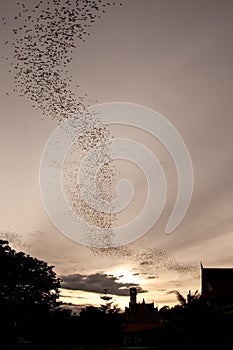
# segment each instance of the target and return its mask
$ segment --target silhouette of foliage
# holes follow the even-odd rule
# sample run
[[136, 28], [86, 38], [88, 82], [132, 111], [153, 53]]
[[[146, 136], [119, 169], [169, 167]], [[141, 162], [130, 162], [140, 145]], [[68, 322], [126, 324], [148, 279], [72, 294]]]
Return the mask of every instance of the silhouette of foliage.
[[185, 307], [186, 305], [186, 300], [183, 296], [179, 291], [177, 291], [175, 292], [178, 302], [179, 302], [181, 306]]
[[175, 292], [177, 299], [182, 307], [189, 307], [200, 302], [200, 294], [197, 289], [194, 293], [193, 295], [189, 289], [189, 292], [187, 296], [187, 299], [178, 291]]
[[232, 334], [233, 318], [233, 313], [231, 312], [226, 313], [222, 309], [204, 302], [200, 294], [196, 290], [193, 294], [190, 290], [186, 298], [181, 293], [176, 292], [177, 299], [179, 304], [172, 307], [163, 306], [159, 311], [164, 327], [164, 332], [162, 349], [169, 349], [173, 348], [186, 349], [195, 349], [199, 348], [216, 350], [229, 348], [233, 348], [233, 338]]
[[113, 304], [113, 297], [108, 294], [108, 289], [105, 288], [104, 290], [104, 294], [101, 296], [100, 297], [103, 301], [104, 299], [105, 304], [101, 304], [99, 309], [105, 313], [114, 314], [112, 313], [117, 313], [121, 310], [120, 309], [117, 304]]
[[49, 308], [53, 308], [57, 306], [57, 300], [59, 296], [60, 281], [53, 270], [54, 266], [50, 266], [45, 262], [32, 257], [22, 252], [17, 252], [10, 247], [7, 241], [0, 240], [0, 303], [15, 305], [29, 304], [44, 305]]
[[22, 252], [17, 252], [10, 247], [8, 241], [0, 240], [0, 327], [3, 335], [1, 339], [5, 349], [11, 348], [11, 344], [15, 343], [20, 338], [27, 338], [33, 340], [38, 340], [42, 341], [48, 338], [48, 332], [50, 320], [50, 315], [51, 311], [56, 309], [60, 304], [58, 301], [59, 295], [60, 281], [53, 270], [53, 266], [50, 266], [45, 262], [32, 257]]

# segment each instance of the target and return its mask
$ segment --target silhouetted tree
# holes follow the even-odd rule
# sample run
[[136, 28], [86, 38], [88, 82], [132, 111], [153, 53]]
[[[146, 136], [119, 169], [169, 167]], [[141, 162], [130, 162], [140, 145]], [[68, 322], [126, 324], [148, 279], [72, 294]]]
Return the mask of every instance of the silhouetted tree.
[[[50, 266], [45, 262], [32, 257], [22, 252], [17, 252], [10, 247], [7, 241], [0, 240], [0, 326], [5, 336], [5, 343], [14, 342], [18, 335], [32, 338], [37, 335], [42, 339], [48, 333], [48, 329], [50, 311], [55, 309], [59, 305], [58, 301], [59, 295], [60, 281], [53, 270], [54, 266]], [[8, 345], [4, 345], [6, 349]]]
[[102, 344], [108, 345], [111, 344], [119, 344], [121, 340], [121, 326], [123, 323], [125, 315], [122, 313], [120, 313], [120, 309], [117, 304], [114, 303], [113, 298], [112, 296], [108, 294], [108, 289], [104, 288], [104, 293], [100, 297], [105, 303], [100, 305], [100, 310], [103, 314], [104, 317], [101, 329], [102, 333]]
[[175, 292], [175, 293], [178, 301], [182, 307], [186, 307], [187, 303], [185, 297], [178, 291]]
[[104, 294], [101, 296], [100, 297], [105, 303], [100, 305], [100, 310], [106, 313], [110, 310], [112, 303], [113, 303], [112, 298], [109, 294], [108, 296], [108, 289], [104, 289]]
[[32, 257], [22, 252], [17, 252], [10, 247], [7, 241], [0, 240], [0, 303], [5, 303], [13, 305], [22, 304], [26, 304], [43, 305], [51, 309], [58, 305], [57, 301], [59, 296], [60, 281], [53, 270], [54, 266], [50, 266], [45, 262]]
[[166, 327], [165, 348], [169, 348], [172, 346], [176, 348], [183, 349], [190, 348], [188, 349], [204, 348], [219, 349], [224, 341], [224, 337], [221, 328], [221, 324], [223, 324], [223, 319], [216, 312], [216, 310], [210, 307], [205, 303], [203, 301], [197, 290], [193, 294], [190, 290], [186, 298], [178, 291], [175, 293], [179, 304], [167, 310], [162, 310], [162, 314], [166, 317]]
[[175, 292], [177, 299], [182, 307], [190, 307], [194, 305], [200, 304], [200, 294], [197, 289], [194, 293], [195, 294], [191, 294], [191, 293], [190, 289], [189, 292], [187, 296], [187, 300], [184, 296], [183, 297], [181, 293], [177, 291]]
[[117, 313], [121, 310], [120, 309], [117, 304], [114, 304], [113, 301], [113, 297], [108, 294], [108, 289], [105, 288], [104, 291], [104, 293], [100, 298], [105, 301], [105, 304], [101, 304], [99, 309], [105, 313], [114, 314], [112, 313]]

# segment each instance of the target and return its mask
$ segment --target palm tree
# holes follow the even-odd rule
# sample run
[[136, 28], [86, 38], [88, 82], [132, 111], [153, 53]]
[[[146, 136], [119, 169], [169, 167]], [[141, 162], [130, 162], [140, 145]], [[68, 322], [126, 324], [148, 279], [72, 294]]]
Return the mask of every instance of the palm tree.
[[180, 303], [180, 306], [185, 307], [187, 306], [186, 298], [178, 291], [175, 292], [178, 302]]
[[186, 307], [186, 308], [191, 306], [195, 304], [195, 305], [199, 303], [200, 301], [200, 294], [197, 289], [194, 293], [195, 294], [191, 294], [191, 293], [190, 289], [189, 292], [187, 296], [187, 299], [178, 291], [175, 292], [177, 299], [182, 307]]

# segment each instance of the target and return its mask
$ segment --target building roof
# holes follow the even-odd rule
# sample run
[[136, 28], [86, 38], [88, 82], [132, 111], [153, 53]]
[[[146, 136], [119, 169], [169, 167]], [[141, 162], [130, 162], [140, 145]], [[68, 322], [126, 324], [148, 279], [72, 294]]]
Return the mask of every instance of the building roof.
[[233, 268], [206, 268], [202, 267], [201, 272], [202, 289], [201, 294], [204, 294], [210, 291], [223, 286], [229, 284], [233, 281]]
[[143, 299], [143, 302], [134, 304], [135, 303], [129, 303], [129, 307], [126, 307], [125, 312], [126, 310], [127, 321], [125, 325], [123, 325], [122, 330], [123, 333], [138, 333], [145, 332], [161, 328], [162, 326], [158, 318], [158, 312], [157, 308], [154, 308], [154, 303], [149, 303], [147, 304]]
[[233, 302], [233, 268], [203, 268], [202, 266], [201, 273], [201, 283], [202, 287], [201, 296], [202, 300], [205, 300], [219, 303], [223, 305]]
[[129, 305], [129, 308], [126, 308], [126, 312], [127, 318], [128, 323], [139, 324], [153, 324], [157, 322], [158, 320], [158, 314], [157, 309], [154, 308], [154, 304], [152, 303], [146, 304], [148, 303], [143, 302], [142, 303], [132, 304]]

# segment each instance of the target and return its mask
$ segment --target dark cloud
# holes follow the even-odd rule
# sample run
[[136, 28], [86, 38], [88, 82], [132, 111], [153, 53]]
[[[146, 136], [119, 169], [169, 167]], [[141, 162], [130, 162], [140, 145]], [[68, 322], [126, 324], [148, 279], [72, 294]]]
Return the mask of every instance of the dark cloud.
[[75, 299], [87, 299], [85, 297], [77, 296], [70, 295], [60, 294], [60, 297], [72, 299], [72, 298]]
[[125, 283], [119, 282], [119, 278], [112, 275], [108, 275], [103, 273], [96, 273], [88, 275], [80, 274], [72, 274], [64, 276], [61, 276], [62, 284], [62, 288], [73, 290], [80, 290], [90, 292], [99, 293], [103, 293], [103, 289], [108, 289], [108, 292], [113, 295], [124, 296], [129, 296], [129, 287], [136, 287], [138, 292], [139, 293], [143, 293], [148, 291], [143, 289], [140, 285], [135, 283]]
[[150, 275], [146, 278], [149, 279], [155, 279], [160, 277], [154, 275]]

